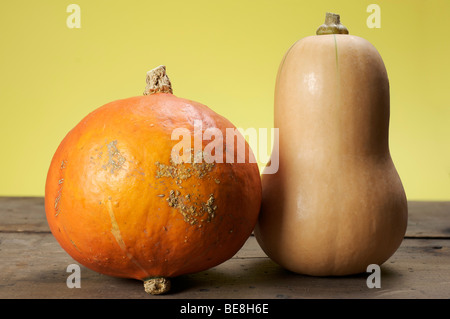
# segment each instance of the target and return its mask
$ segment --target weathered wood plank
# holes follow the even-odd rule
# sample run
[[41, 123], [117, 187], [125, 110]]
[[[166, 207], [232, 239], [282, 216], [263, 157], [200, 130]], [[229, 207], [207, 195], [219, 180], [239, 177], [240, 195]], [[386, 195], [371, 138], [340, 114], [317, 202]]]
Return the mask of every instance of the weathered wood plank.
[[[4, 231], [31, 232], [49, 232], [49, 228], [45, 218], [44, 199], [41, 197], [0, 197], [0, 232]], [[406, 237], [422, 237], [445, 238], [450, 238], [450, 202], [429, 202], [411, 201], [408, 203], [409, 213], [408, 227]]]
[[450, 298], [450, 202], [409, 202], [409, 217], [407, 237], [395, 255], [382, 266], [382, 289], [368, 289], [366, 283], [367, 274], [337, 278], [321, 278], [297, 275], [284, 270], [265, 256], [253, 236], [249, 238], [245, 246], [230, 260], [209, 270], [195, 274], [182, 276], [174, 279], [172, 294], [164, 296], [150, 296], [144, 293], [141, 282], [131, 280], [114, 278], [102, 275], [82, 267], [82, 287], [78, 289], [70, 289], [65, 285], [68, 274], [65, 269], [69, 264], [76, 263], [58, 244], [50, 233], [45, 217], [43, 198], [37, 197], [18, 198], [10, 197], [0, 197], [0, 298], [213, 298]]
[[0, 232], [50, 232], [50, 230], [46, 220], [44, 204], [44, 197], [0, 197]]
[[408, 225], [406, 236], [409, 237], [423, 237], [446, 238], [450, 238], [450, 202], [441, 201], [433, 202], [412, 201], [408, 203], [408, 212], [409, 216]]
[[450, 298], [450, 241], [441, 239], [406, 239], [394, 256], [382, 266], [381, 282], [382, 288], [369, 289], [366, 284], [367, 274], [356, 276], [333, 278], [322, 278], [297, 275], [283, 269], [266, 257], [252, 236], [238, 254], [228, 261], [212, 269], [195, 274], [182, 276], [173, 280], [173, 288], [171, 294], [163, 296], [148, 296], [139, 281], [115, 278], [98, 274], [81, 266], [81, 288], [67, 288], [66, 281], [68, 274], [65, 267], [75, 262], [59, 246], [50, 233], [0, 233], [0, 298], [183, 298], [371, 298]]

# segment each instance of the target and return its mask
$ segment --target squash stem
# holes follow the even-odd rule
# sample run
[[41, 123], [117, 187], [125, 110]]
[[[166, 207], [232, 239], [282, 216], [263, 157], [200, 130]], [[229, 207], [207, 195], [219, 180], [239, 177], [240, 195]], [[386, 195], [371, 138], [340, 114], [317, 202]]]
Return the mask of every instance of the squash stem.
[[316, 33], [317, 35], [336, 34], [349, 34], [348, 30], [345, 26], [340, 23], [340, 16], [339, 14], [331, 13], [327, 12], [326, 15], [325, 19], [325, 23], [320, 26], [317, 30]]
[[164, 277], [153, 277], [144, 280], [144, 288], [146, 293], [154, 295], [158, 295], [166, 293], [170, 290], [171, 286], [171, 283], [169, 279]]
[[163, 65], [161, 65], [147, 72], [146, 79], [146, 86], [143, 94], [148, 95], [156, 93], [168, 93], [172, 94], [173, 92], [170, 80], [166, 73], [166, 67]]

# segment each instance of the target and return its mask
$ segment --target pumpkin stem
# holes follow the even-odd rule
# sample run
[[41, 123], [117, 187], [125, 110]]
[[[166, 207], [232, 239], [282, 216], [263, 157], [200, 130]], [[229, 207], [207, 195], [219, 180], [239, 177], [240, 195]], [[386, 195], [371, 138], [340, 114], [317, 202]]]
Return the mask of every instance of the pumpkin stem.
[[325, 23], [320, 26], [317, 30], [316, 33], [317, 35], [336, 34], [349, 34], [348, 30], [345, 26], [340, 23], [340, 16], [339, 14], [331, 13], [327, 12], [326, 15], [325, 19]]
[[173, 93], [171, 83], [166, 73], [166, 69], [164, 65], [161, 65], [147, 72], [146, 81], [147, 85], [143, 94], [146, 95], [157, 93]]
[[170, 289], [171, 285], [170, 281], [168, 278], [160, 277], [153, 277], [155, 278], [151, 278], [144, 280], [144, 286], [145, 292], [149, 294], [156, 295], [167, 293]]

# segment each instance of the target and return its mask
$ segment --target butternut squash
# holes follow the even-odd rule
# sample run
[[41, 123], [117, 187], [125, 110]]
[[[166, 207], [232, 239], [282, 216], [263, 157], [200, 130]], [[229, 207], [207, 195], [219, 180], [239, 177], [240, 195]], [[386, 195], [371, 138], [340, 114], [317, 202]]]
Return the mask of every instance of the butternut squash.
[[271, 156], [279, 156], [279, 171], [275, 174], [262, 174], [263, 198], [261, 211], [255, 233], [258, 243], [270, 258], [287, 269], [297, 273], [319, 276], [332, 276], [347, 275], [365, 272], [369, 264], [382, 264], [399, 248], [406, 230], [407, 220], [407, 201], [403, 186], [390, 155], [388, 140], [390, 105], [389, 81], [383, 60], [374, 46], [365, 39], [348, 34], [348, 30], [340, 24], [339, 15], [327, 13], [326, 21], [317, 31], [317, 35], [304, 38], [296, 42], [285, 55], [280, 65], [276, 81], [274, 108], [274, 124], [279, 130], [279, 153]]

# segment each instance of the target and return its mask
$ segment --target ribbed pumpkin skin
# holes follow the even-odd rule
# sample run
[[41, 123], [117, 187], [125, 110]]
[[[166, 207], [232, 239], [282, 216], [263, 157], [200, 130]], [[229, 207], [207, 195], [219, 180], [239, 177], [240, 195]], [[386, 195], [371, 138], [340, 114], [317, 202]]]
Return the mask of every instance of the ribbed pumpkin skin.
[[263, 175], [263, 202], [259, 221], [255, 231], [256, 238], [267, 255], [284, 267], [298, 273], [323, 276], [346, 275], [364, 272], [369, 264], [383, 264], [396, 250], [402, 241], [407, 226], [407, 202], [403, 187], [390, 155], [388, 143], [389, 111], [389, 84], [384, 64], [376, 49], [367, 41], [357, 36], [336, 34], [306, 37], [296, 42], [286, 54], [279, 68], [275, 93], [275, 127], [279, 128], [279, 155], [279, 171], [274, 175]]
[[[256, 223], [261, 201], [261, 183], [257, 163], [214, 163], [209, 166], [200, 164], [170, 164], [171, 149], [180, 139], [171, 140], [172, 130], [183, 127], [193, 131], [194, 120], [201, 120], [204, 128], [215, 127], [221, 129], [225, 138], [225, 128], [235, 128], [231, 123], [202, 104], [180, 98], [168, 93], [158, 93], [112, 102], [92, 112], [70, 131], [59, 146], [52, 160], [47, 178], [45, 193], [45, 206], [47, 219], [52, 232], [62, 247], [78, 262], [93, 270], [106, 275], [139, 279], [154, 277], [171, 277], [201, 271], [217, 265], [232, 257], [242, 246], [252, 231]], [[204, 146], [211, 141], [203, 141]]]

